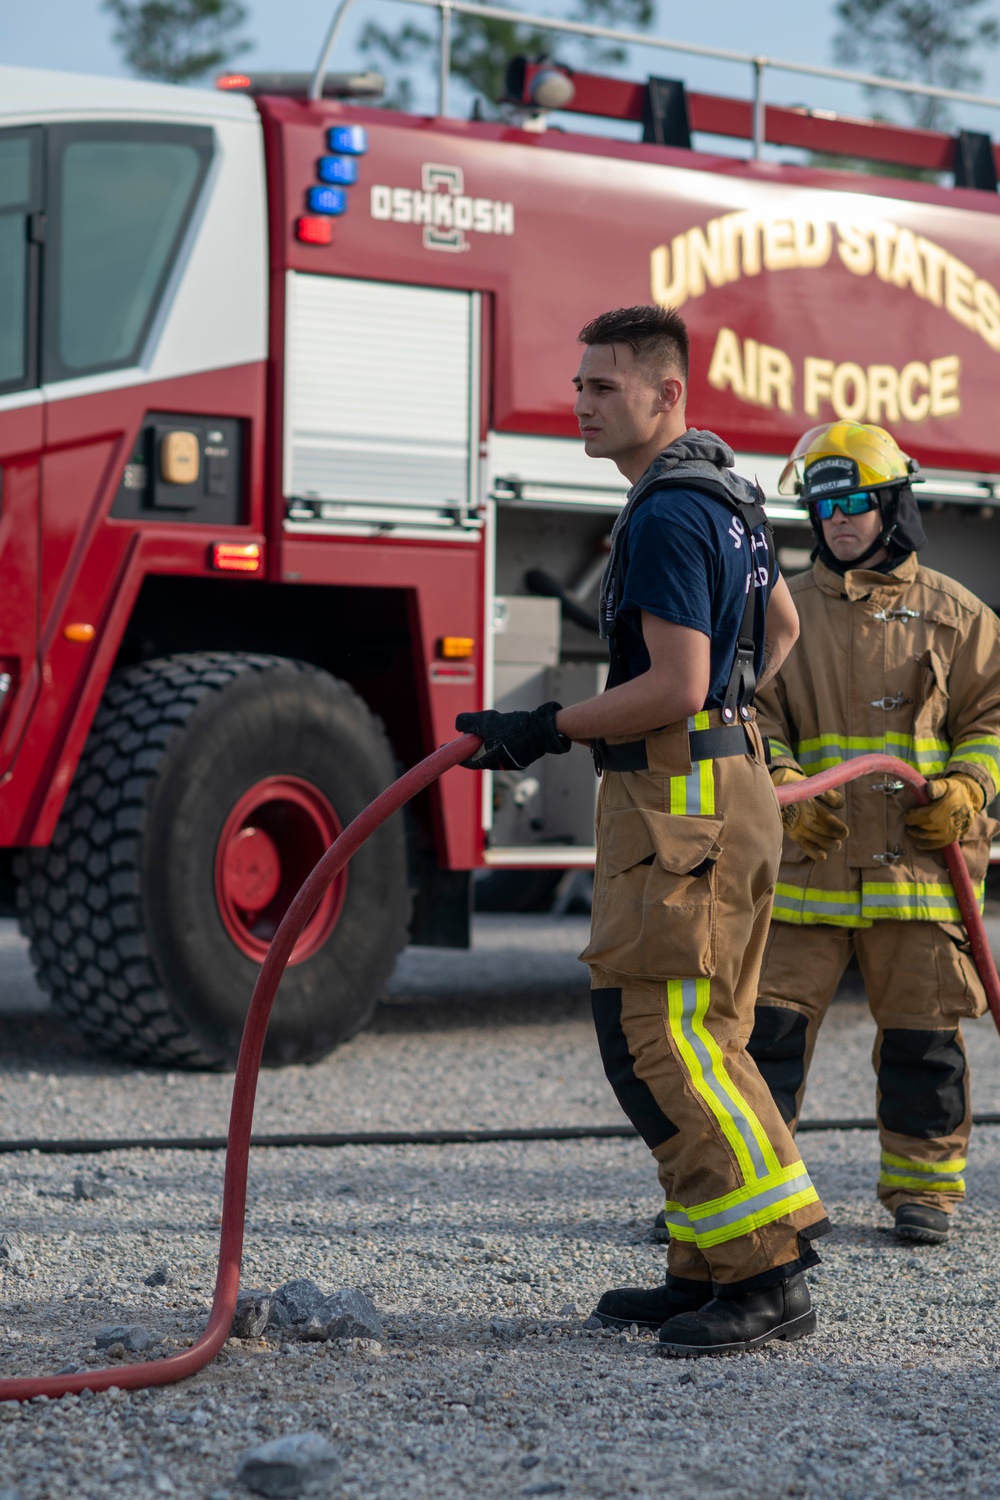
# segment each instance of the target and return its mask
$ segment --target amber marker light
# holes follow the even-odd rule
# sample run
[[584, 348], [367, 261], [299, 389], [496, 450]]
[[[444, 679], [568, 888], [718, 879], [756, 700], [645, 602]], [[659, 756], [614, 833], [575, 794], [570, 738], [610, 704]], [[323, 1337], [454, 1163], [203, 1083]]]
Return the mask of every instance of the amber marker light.
[[65, 626], [63, 632], [64, 638], [72, 642], [85, 644], [93, 641], [96, 635], [96, 629], [92, 624], [80, 622], [73, 622]]
[[456, 637], [447, 636], [440, 639], [438, 646], [438, 656], [446, 660], [467, 660], [473, 656], [475, 647], [475, 639], [470, 637]]
[[245, 573], [258, 572], [262, 564], [261, 547], [257, 544], [216, 543], [212, 549], [212, 565], [216, 570]]

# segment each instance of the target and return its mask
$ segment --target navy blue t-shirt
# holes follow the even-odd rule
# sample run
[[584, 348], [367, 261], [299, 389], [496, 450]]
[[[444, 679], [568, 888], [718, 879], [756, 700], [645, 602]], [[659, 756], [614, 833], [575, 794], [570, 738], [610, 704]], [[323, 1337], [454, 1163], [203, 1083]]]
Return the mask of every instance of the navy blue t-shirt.
[[721, 707], [733, 665], [750, 572], [750, 553], [758, 570], [755, 615], [759, 645], [754, 666], [759, 678], [763, 663], [763, 617], [778, 570], [775, 562], [772, 578], [767, 579], [767, 553], [763, 526], [753, 533], [753, 547], [737, 514], [717, 499], [700, 491], [675, 488], [653, 493], [639, 508], [629, 525], [627, 541], [628, 564], [621, 593], [616, 636], [629, 679], [648, 671], [650, 661], [641, 630], [641, 610], [707, 635], [711, 642], [711, 685], [705, 708]]

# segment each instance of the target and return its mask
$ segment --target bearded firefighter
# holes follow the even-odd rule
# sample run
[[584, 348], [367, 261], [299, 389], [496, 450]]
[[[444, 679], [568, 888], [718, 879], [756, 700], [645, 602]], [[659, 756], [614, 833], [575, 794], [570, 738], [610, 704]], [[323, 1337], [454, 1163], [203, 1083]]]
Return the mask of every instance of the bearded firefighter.
[[801, 496], [815, 535], [814, 567], [789, 584], [802, 622], [799, 641], [776, 675], [757, 692], [758, 723], [770, 741], [773, 783], [780, 787], [869, 752], [889, 754], [912, 764], [927, 777], [928, 804], [921, 807], [902, 781], [880, 773], [783, 810], [784, 846], [749, 1050], [791, 1129], [798, 1121], [818, 1030], [852, 952], [857, 956], [877, 1030], [874, 1052], [881, 1159], [877, 1196], [892, 1214], [897, 1236], [930, 1244], [946, 1240], [955, 1206], [962, 1199], [971, 1117], [968, 1063], [959, 1022], [984, 1012], [986, 1004], [941, 850], [956, 839], [980, 894], [996, 825], [984, 812], [1000, 786], [1000, 621], [959, 583], [918, 563], [916, 553], [926, 542], [910, 481], [916, 466], [882, 428], [841, 421], [813, 428], [801, 438], [781, 478], [779, 492]]

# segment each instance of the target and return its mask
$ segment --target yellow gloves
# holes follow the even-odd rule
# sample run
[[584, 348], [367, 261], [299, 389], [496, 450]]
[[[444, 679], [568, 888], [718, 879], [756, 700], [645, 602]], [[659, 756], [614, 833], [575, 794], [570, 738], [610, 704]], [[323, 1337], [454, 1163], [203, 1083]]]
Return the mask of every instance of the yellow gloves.
[[925, 851], [936, 850], [965, 837], [975, 816], [983, 809], [986, 795], [978, 782], [966, 775], [958, 773], [949, 777], [929, 780], [926, 790], [931, 800], [927, 805], [915, 808], [906, 813], [905, 820], [918, 848]]
[[[820, 861], [827, 859], [828, 853], [839, 851], [849, 831], [847, 825], [828, 809], [844, 807], [844, 798], [840, 790], [832, 789], [815, 798], [782, 807], [781, 814], [785, 830], [798, 846], [812, 859]], [[772, 782], [776, 787], [806, 780], [805, 772], [789, 767], [779, 767], [771, 771]]]

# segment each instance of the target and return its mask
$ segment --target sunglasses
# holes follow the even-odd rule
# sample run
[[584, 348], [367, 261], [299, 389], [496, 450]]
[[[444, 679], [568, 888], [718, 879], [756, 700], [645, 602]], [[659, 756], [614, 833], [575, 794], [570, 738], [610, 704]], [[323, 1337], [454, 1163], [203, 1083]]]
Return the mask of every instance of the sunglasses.
[[842, 496], [824, 498], [810, 502], [814, 507], [817, 517], [821, 520], [827, 520], [832, 517], [835, 509], [839, 509], [843, 514], [850, 516], [863, 514], [878, 508], [879, 503], [877, 495], [869, 491], [858, 491]]

